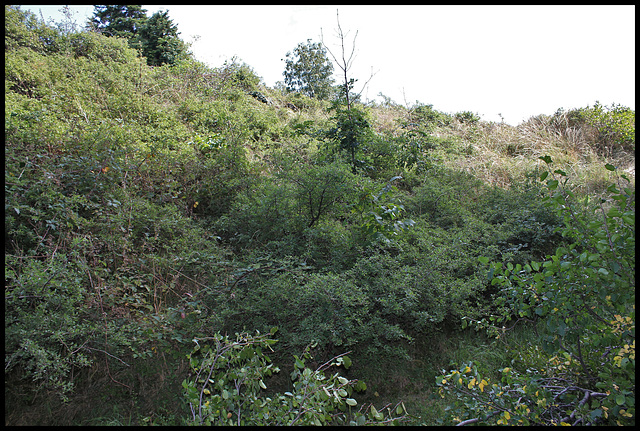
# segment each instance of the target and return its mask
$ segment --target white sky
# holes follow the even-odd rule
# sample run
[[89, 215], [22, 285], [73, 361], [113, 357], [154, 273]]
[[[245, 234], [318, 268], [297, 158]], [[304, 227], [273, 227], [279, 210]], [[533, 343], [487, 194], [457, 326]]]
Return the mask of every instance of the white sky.
[[[187, 43], [200, 36], [191, 48], [197, 59], [215, 68], [235, 56], [252, 67], [270, 88], [283, 79], [285, 54], [309, 38], [319, 43], [321, 28], [326, 43], [336, 55], [340, 53], [336, 31], [337, 27], [336, 10], [339, 10], [341, 27], [347, 34], [347, 47], [351, 49], [353, 37], [357, 31], [356, 56], [350, 75], [362, 86], [373, 72], [377, 72], [363, 93], [366, 99], [376, 99], [380, 92], [398, 103], [411, 105], [418, 101], [445, 112], [473, 111], [488, 121], [500, 121], [500, 113], [506, 122], [515, 125], [537, 114], [552, 114], [559, 108], [571, 109], [592, 105], [597, 101], [607, 105], [614, 103], [635, 109], [635, 6], [320, 6], [207, 6], [144, 6], [148, 16], [159, 10], [166, 10]], [[61, 21], [60, 6], [20, 6], [57, 21]], [[93, 13], [93, 6], [71, 6], [80, 25]]]

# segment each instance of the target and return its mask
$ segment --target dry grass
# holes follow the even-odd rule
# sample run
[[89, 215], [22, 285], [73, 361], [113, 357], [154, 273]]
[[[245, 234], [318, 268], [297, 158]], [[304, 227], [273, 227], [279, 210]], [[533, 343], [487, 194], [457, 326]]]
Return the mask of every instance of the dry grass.
[[408, 112], [406, 108], [397, 105], [386, 107], [372, 107], [370, 111], [374, 119], [374, 129], [376, 133], [384, 133], [389, 134], [392, 136], [397, 136], [401, 134], [400, 121], [404, 120], [408, 118]]
[[[438, 128], [434, 134], [440, 138], [453, 138], [459, 140], [461, 148], [469, 148], [468, 154], [443, 158], [442, 162], [448, 166], [465, 171], [490, 184], [507, 188], [513, 183], [546, 169], [546, 165], [538, 157], [549, 155], [554, 163], [554, 168], [565, 170], [577, 191], [592, 194], [602, 193], [616, 176], [603, 168], [606, 163], [612, 164], [629, 177], [635, 187], [635, 153], [603, 148], [597, 143], [597, 132], [592, 128], [571, 126], [566, 114], [552, 116], [540, 115], [531, 118], [515, 127], [504, 123], [482, 122], [472, 124], [455, 119], [447, 126]], [[376, 107], [371, 110], [375, 120], [375, 130], [380, 133], [387, 133], [394, 136], [401, 132], [397, 121], [408, 117], [408, 112], [406, 108], [397, 105], [388, 107]]]

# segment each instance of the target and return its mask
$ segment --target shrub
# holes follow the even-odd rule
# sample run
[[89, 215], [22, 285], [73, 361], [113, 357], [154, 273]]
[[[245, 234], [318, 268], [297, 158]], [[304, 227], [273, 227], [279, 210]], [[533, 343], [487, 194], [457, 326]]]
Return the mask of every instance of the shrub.
[[253, 243], [264, 243], [268, 240], [276, 240], [293, 234], [300, 236], [305, 228], [311, 228], [334, 211], [347, 200], [352, 193], [353, 185], [352, 175], [338, 162], [330, 164], [301, 168], [293, 167], [274, 177], [257, 182], [254, 187], [240, 194], [232, 205], [229, 214], [222, 217], [218, 223], [225, 231], [234, 235], [233, 241], [246, 245]]
[[193, 377], [182, 382], [192, 411], [192, 423], [199, 425], [332, 425], [399, 424], [405, 417], [405, 409], [401, 402], [392, 408], [377, 409], [372, 405], [363, 405], [356, 411], [357, 401], [352, 397], [354, 392], [366, 388], [365, 383], [343, 377], [337, 372], [326, 373], [332, 368], [350, 368], [351, 360], [344, 353], [327, 361], [314, 370], [307, 367], [305, 362], [312, 359], [310, 347], [300, 357], [294, 355], [294, 369], [291, 375], [291, 389], [282, 393], [267, 394], [268, 377], [281, 370], [275, 367], [265, 352], [277, 341], [273, 338], [274, 330], [267, 335], [256, 334], [252, 336], [245, 333], [237, 334], [235, 340], [219, 334], [203, 339], [195, 339], [196, 345], [189, 357]]
[[[633, 424], [635, 420], [635, 281], [635, 231], [634, 190], [622, 183], [624, 175], [608, 188], [609, 200], [603, 199], [590, 207], [596, 214], [580, 211], [563, 170], [544, 171], [539, 179], [545, 182], [548, 193], [543, 199], [564, 218], [563, 236], [570, 240], [569, 245], [560, 247], [542, 262], [533, 261], [524, 265], [500, 262], [490, 265], [492, 284], [500, 286], [501, 294], [496, 302], [503, 308], [497, 315], [474, 322], [478, 328], [488, 328], [493, 335], [499, 337], [504, 331], [504, 325], [514, 318], [538, 320], [544, 331], [532, 357], [535, 363], [518, 364], [518, 371], [507, 367], [501, 370], [501, 382], [493, 382], [481, 374], [472, 363], [437, 377], [437, 384], [459, 398], [451, 412], [455, 422], [494, 424]], [[550, 166], [552, 162], [550, 156], [540, 157]], [[607, 164], [605, 169], [615, 172], [615, 167]], [[489, 258], [480, 258], [481, 262], [488, 263]]]
[[409, 125], [418, 126], [422, 127], [426, 130], [431, 131], [438, 127], [449, 125], [451, 121], [451, 116], [449, 115], [433, 109], [433, 105], [416, 104], [416, 106], [412, 107], [409, 114], [410, 114]]
[[462, 111], [455, 114], [455, 117], [459, 122], [464, 123], [474, 124], [479, 122], [481, 118], [477, 115], [469, 111]]
[[635, 112], [626, 106], [613, 104], [608, 107], [596, 102], [593, 107], [588, 106], [584, 108], [576, 109], [565, 112], [561, 109], [554, 114], [554, 122], [561, 125], [564, 116], [570, 128], [584, 129], [584, 134], [592, 140], [591, 144], [600, 152], [606, 155], [617, 154], [621, 151], [635, 151]]

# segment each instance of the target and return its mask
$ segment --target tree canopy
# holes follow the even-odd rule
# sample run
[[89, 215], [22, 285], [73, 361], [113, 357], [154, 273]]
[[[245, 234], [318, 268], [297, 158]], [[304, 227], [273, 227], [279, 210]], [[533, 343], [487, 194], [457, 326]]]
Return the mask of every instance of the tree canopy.
[[165, 63], [172, 64], [178, 59], [186, 54], [187, 50], [186, 44], [179, 37], [179, 33], [178, 28], [169, 17], [167, 11], [160, 11], [153, 14], [140, 29], [138, 37], [142, 48], [142, 53], [147, 59], [148, 65], [157, 66]]
[[313, 43], [309, 38], [306, 43], [299, 43], [293, 52], [288, 52], [286, 56], [286, 65], [284, 73], [287, 92], [300, 92], [310, 97], [314, 97], [323, 100], [329, 99], [333, 92], [333, 66], [327, 55], [326, 51], [320, 43]]
[[147, 19], [146, 10], [140, 5], [94, 5], [94, 16], [88, 22], [89, 26], [108, 36], [131, 38], [136, 35]]
[[95, 5], [94, 15], [88, 22], [90, 27], [108, 36], [123, 37], [127, 39], [131, 48], [138, 49], [147, 59], [147, 65], [156, 66], [164, 64], [172, 64], [187, 54], [187, 46], [180, 38], [178, 28], [168, 16], [168, 11], [157, 11], [149, 19], [146, 15], [146, 10], [140, 5]]

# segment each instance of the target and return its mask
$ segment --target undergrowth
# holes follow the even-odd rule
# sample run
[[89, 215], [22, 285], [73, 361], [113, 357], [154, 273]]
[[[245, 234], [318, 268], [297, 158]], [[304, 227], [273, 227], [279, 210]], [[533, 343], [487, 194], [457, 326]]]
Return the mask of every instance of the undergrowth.
[[[66, 35], [15, 7], [5, 6], [5, 423], [14, 425], [182, 425], [199, 421], [304, 421], [269, 403], [276, 399], [294, 406], [295, 388], [315, 394], [308, 423], [380, 423], [439, 424], [456, 396], [438, 393], [435, 376], [475, 360], [487, 378], [496, 379], [503, 368], [523, 359], [516, 346], [541, 342], [536, 324], [518, 325], [498, 339], [460, 326], [466, 319], [479, 322], [499, 311], [500, 288], [492, 283], [479, 258], [522, 265], [544, 259], [572, 241], [560, 234], [567, 218], [546, 206], [541, 198], [547, 187], [540, 180], [548, 156], [571, 182], [577, 206], [587, 196], [606, 198], [619, 174], [627, 172], [629, 196], [634, 189], [634, 118], [628, 108], [599, 106], [534, 117], [517, 126], [484, 122], [471, 112], [443, 113], [429, 105], [400, 106], [394, 102], [355, 104], [352, 112], [338, 107], [340, 102], [316, 99], [267, 87], [251, 67], [235, 59], [215, 68], [192, 59], [152, 68], [122, 40], [88, 32]], [[234, 396], [222, 382], [215, 394], [198, 370], [202, 363], [246, 388], [261, 415], [242, 416], [233, 407], [250, 399]], [[232, 363], [252, 363], [252, 383], [245, 383]], [[236, 335], [245, 343], [234, 355], [225, 356]], [[190, 361], [217, 344], [221, 355]], [[278, 338], [268, 348], [256, 331]], [[282, 371], [267, 377], [268, 363]], [[193, 415], [194, 405], [208, 414]], [[229, 367], [213, 360], [227, 357]]]

